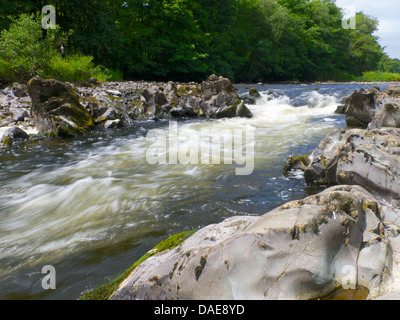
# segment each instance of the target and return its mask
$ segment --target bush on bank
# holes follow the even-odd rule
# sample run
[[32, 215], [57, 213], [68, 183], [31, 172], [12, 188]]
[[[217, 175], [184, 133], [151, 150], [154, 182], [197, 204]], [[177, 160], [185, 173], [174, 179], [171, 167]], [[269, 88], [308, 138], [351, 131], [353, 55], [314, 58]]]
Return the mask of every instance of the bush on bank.
[[93, 57], [78, 53], [63, 57], [61, 46], [67, 40], [60, 37], [59, 31], [50, 29], [43, 31], [39, 17], [34, 15], [22, 14], [16, 19], [14, 19], [9, 29], [2, 30], [0, 34], [0, 82], [6, 83], [15, 81], [22, 82], [26, 82], [34, 76], [38, 75], [44, 78], [52, 78], [70, 82], [86, 81], [89, 78], [94, 77], [101, 81], [122, 80], [122, 74], [93, 64]]

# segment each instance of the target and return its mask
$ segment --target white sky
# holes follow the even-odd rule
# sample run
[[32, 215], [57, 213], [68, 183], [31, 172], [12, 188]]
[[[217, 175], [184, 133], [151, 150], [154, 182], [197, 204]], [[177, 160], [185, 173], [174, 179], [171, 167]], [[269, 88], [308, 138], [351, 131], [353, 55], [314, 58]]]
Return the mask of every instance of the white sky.
[[357, 12], [362, 11], [366, 14], [378, 18], [380, 23], [378, 32], [375, 34], [380, 38], [379, 42], [382, 46], [387, 48], [385, 50], [391, 58], [400, 58], [400, 37], [399, 33], [400, 27], [400, 0], [336, 0], [337, 7], [343, 8], [346, 6], [353, 6]]

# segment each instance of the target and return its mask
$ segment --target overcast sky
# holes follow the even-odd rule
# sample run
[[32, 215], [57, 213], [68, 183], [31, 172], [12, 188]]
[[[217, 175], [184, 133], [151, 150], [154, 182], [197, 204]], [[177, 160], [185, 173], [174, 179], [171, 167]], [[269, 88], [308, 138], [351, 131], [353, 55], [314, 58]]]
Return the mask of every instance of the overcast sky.
[[336, 0], [337, 6], [343, 8], [346, 6], [353, 6], [357, 12], [362, 11], [366, 14], [378, 18], [379, 22], [379, 30], [376, 35], [379, 36], [381, 45], [386, 48], [385, 50], [391, 58], [400, 58], [400, 38], [399, 34], [400, 28], [400, 0]]

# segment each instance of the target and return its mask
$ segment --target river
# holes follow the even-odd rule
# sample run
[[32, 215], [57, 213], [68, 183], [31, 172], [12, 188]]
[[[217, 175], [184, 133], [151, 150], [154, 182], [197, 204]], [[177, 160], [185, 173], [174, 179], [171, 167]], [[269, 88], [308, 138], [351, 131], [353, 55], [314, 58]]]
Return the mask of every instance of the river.
[[[132, 127], [105, 132], [96, 132], [87, 137], [70, 141], [46, 140], [10, 150], [1, 150], [0, 159], [0, 299], [77, 299], [84, 293], [120, 274], [159, 242], [174, 233], [203, 227], [236, 215], [261, 215], [289, 201], [301, 199], [320, 190], [307, 187], [301, 175], [284, 176], [281, 171], [287, 155], [310, 153], [333, 128], [345, 128], [345, 117], [334, 113], [341, 100], [356, 89], [373, 86], [358, 84], [256, 85], [263, 97], [255, 105], [248, 105], [255, 117], [246, 118], [182, 121], [177, 124], [181, 135], [195, 136], [205, 129], [226, 131], [251, 128], [255, 131], [254, 150], [254, 171], [249, 175], [235, 175], [236, 164], [149, 164], [145, 155], [149, 147], [148, 133], [156, 129], [167, 134], [170, 127], [168, 121], [135, 123]], [[56, 271], [56, 290], [42, 289], [42, 268], [46, 265], [53, 265]], [[246, 85], [236, 85], [240, 93], [248, 91]]]

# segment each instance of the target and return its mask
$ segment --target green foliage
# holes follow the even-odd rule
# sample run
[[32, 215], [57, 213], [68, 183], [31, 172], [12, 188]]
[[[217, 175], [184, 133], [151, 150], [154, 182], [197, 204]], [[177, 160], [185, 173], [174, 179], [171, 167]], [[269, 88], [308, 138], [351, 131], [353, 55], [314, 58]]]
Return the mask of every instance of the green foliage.
[[74, 55], [75, 56], [70, 56], [63, 59], [61, 56], [57, 56], [52, 59], [49, 65], [46, 69], [46, 71], [41, 75], [47, 78], [54, 78], [63, 81], [71, 81], [73, 82], [84, 81], [92, 77], [95, 67], [92, 61], [93, 57], [88, 56]]
[[[36, 25], [31, 32], [13, 30], [11, 34], [31, 34], [26, 54], [20, 57], [17, 66], [27, 73], [43, 69], [43, 58], [50, 58], [52, 69], [76, 78], [88, 71], [88, 63], [82, 56], [94, 57], [91, 63], [106, 67], [92, 72], [103, 80], [121, 78], [123, 73], [125, 79], [199, 81], [214, 73], [228, 77], [235, 81], [257, 82], [262, 81], [301, 80], [345, 80], [360, 76], [365, 72], [372, 70], [395, 73], [400, 72], [400, 61], [391, 59], [385, 55], [374, 33], [378, 26], [377, 20], [362, 13], [357, 13], [357, 28], [346, 30], [342, 27], [343, 13], [333, 0], [109, 0], [50, 0], [45, 3], [55, 5], [57, 12], [57, 22], [60, 28], [55, 37], [50, 36], [35, 42], [40, 33]], [[0, 29], [6, 30], [20, 13], [39, 14], [44, 2], [39, 0], [0, 0]], [[78, 53], [83, 53], [74, 60], [80, 71], [75, 74], [68, 70], [74, 63], [55, 59], [54, 54], [42, 55], [43, 51], [39, 46], [53, 41], [53, 48], [64, 46], [66, 56], [76, 57]], [[42, 59], [31, 60], [33, 52]], [[18, 40], [9, 46], [17, 46]], [[120, 70], [117, 74], [111, 70]]]
[[357, 78], [358, 81], [373, 82], [385, 82], [396, 81], [400, 81], [400, 75], [399, 73], [381, 72], [377, 72], [371, 71], [369, 72], [364, 72], [362, 76]]
[[117, 70], [112, 70], [105, 68], [101, 67], [97, 67], [92, 73], [92, 77], [96, 79], [101, 82], [112, 81], [123, 81], [123, 74], [121, 71]]
[[2, 30], [0, 34], [0, 77], [3, 82], [18, 81], [25, 82], [35, 75], [39, 75], [46, 78], [54, 78], [63, 81], [70, 81], [72, 82], [85, 81], [89, 78], [94, 77], [100, 81], [117, 80], [122, 80], [122, 73], [97, 66], [93, 63], [94, 57], [81, 54], [73, 54], [62, 57], [60, 52], [57, 49], [60, 43], [66, 43], [65, 36], [59, 29], [53, 30], [50, 29], [45, 32], [42, 28], [40, 18], [34, 15], [23, 14], [17, 19], [11, 19], [12, 22], [8, 30]]
[[[13, 20], [9, 30], [3, 30], [0, 34], [0, 60], [9, 62], [4, 75], [12, 75], [18, 80], [26, 80], [45, 68], [49, 63], [51, 59], [56, 53], [54, 47], [55, 33], [48, 29], [47, 36], [43, 38], [43, 32], [40, 23], [37, 18], [33, 15], [22, 14], [19, 19]], [[4, 66], [1, 70], [4, 71]]]

